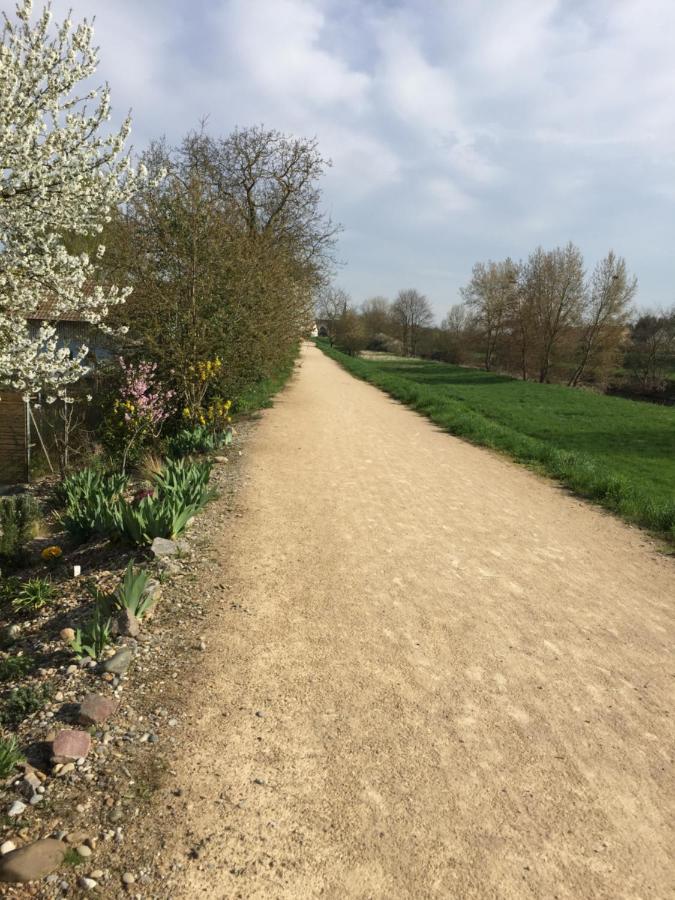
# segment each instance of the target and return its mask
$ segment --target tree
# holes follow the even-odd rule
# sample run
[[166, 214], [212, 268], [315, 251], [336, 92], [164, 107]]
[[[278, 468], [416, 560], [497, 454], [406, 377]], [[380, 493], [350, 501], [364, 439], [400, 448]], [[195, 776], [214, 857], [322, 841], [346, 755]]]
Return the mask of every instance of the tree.
[[391, 310], [392, 320], [398, 325], [405, 354], [409, 356], [415, 356], [417, 343], [421, 329], [430, 326], [433, 322], [433, 314], [427, 298], [413, 288], [400, 291], [392, 305]]
[[668, 313], [643, 313], [631, 327], [631, 341], [626, 357], [626, 363], [645, 390], [658, 390], [663, 384], [667, 371], [675, 366], [675, 307]]
[[72, 355], [68, 347], [59, 346], [54, 327], [46, 322], [32, 330], [27, 319], [43, 316], [52, 320], [74, 311], [93, 326], [101, 325], [111, 307], [123, 301], [130, 289], [97, 284], [104, 245], [98, 246], [93, 257], [67, 251], [64, 235], [91, 236], [99, 233], [115, 207], [132, 195], [140, 178], [122, 152], [131, 126], [127, 117], [118, 132], [103, 137], [102, 129], [110, 114], [110, 94], [107, 85], [97, 91], [77, 87], [95, 74], [99, 58], [92, 44], [92, 26], [85, 20], [76, 27], [67, 19], [52, 30], [50, 5], [45, 6], [35, 23], [31, 24], [32, 0], [21, 0], [16, 9], [16, 22], [4, 14], [0, 61], [0, 378], [28, 396], [40, 390], [59, 395], [86, 371], [84, 346]]
[[391, 329], [392, 321], [391, 316], [390, 303], [387, 298], [380, 296], [375, 296], [364, 301], [361, 305], [361, 317], [368, 345], [378, 344], [371, 349], [379, 349], [379, 340], [376, 341], [377, 336], [385, 334]]
[[347, 309], [351, 301], [349, 295], [342, 289], [329, 285], [320, 290], [315, 306], [316, 315], [326, 329], [331, 347], [335, 341], [337, 322]]
[[459, 291], [465, 303], [472, 312], [475, 323], [482, 334], [483, 344], [484, 367], [488, 371], [492, 368], [498, 347], [506, 328], [510, 303], [513, 293], [514, 264], [508, 259], [503, 262], [476, 263], [473, 268], [470, 283]]
[[[138, 192], [116, 223], [116, 235], [110, 260], [111, 270], [124, 272], [134, 286], [133, 297], [120, 314], [130, 329], [129, 353], [142, 347], [145, 355], [158, 363], [163, 379], [180, 381], [181, 375], [216, 355], [223, 361], [216, 386], [222, 396], [236, 395], [243, 387], [277, 371], [312, 320], [312, 297], [325, 280], [332, 225], [321, 218], [320, 210], [306, 205], [319, 202], [318, 188], [304, 179], [318, 177], [318, 169], [298, 152], [288, 159], [285, 147], [296, 144], [291, 139], [257, 129], [248, 141], [246, 132], [236, 132], [234, 138], [212, 139], [203, 130], [187, 135], [177, 147], [154, 141], [143, 158], [151, 175], [165, 170], [165, 179]], [[264, 169], [259, 169], [249, 155], [254, 144], [265, 158]], [[285, 185], [275, 206], [274, 201], [277, 179]], [[320, 220], [324, 222], [324, 241], [318, 232]]]
[[606, 257], [596, 265], [584, 297], [583, 320], [581, 338], [579, 343], [577, 364], [569, 380], [569, 385], [577, 385], [582, 378], [589, 364], [602, 360], [603, 368], [607, 365], [618, 350], [623, 340], [630, 311], [629, 307], [637, 290], [637, 279], [628, 275], [625, 260], [610, 251]]
[[338, 347], [347, 352], [351, 357], [359, 351], [365, 348], [367, 341], [364, 325], [362, 318], [354, 308], [347, 304], [335, 324], [335, 342]]
[[548, 251], [538, 248], [530, 256], [524, 273], [525, 289], [528, 296], [533, 323], [537, 335], [536, 360], [539, 382], [548, 382], [552, 366], [556, 359], [556, 353], [563, 338], [570, 333], [570, 329], [580, 323], [585, 300], [585, 292], [583, 258], [579, 249], [570, 242], [564, 247]]

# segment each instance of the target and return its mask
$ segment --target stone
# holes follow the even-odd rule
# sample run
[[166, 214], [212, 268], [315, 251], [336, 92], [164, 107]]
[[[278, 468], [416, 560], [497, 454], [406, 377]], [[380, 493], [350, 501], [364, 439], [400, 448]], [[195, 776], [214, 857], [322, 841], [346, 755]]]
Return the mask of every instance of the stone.
[[0, 855], [4, 855], [13, 851], [16, 849], [16, 845], [9, 839], [0, 845]]
[[15, 850], [0, 857], [0, 882], [21, 883], [37, 880], [45, 877], [62, 864], [66, 849], [65, 845], [61, 841], [51, 838], [47, 838], [35, 842], [19, 849]]
[[160, 537], [156, 537], [153, 541], [150, 547], [151, 551], [156, 558], [170, 557], [176, 555], [179, 551], [178, 544], [174, 541]]
[[75, 630], [69, 627], [64, 627], [60, 632], [60, 639], [66, 643], [70, 643], [75, 637]]
[[91, 725], [102, 724], [115, 714], [119, 706], [119, 702], [115, 699], [106, 697], [94, 693], [86, 695], [80, 705], [78, 715], [78, 721], [84, 725]]
[[56, 763], [70, 763], [87, 756], [91, 748], [91, 739], [88, 733], [80, 730], [68, 729], [64, 729], [57, 734], [52, 745], [52, 760]]
[[122, 879], [123, 883], [127, 885], [134, 884], [136, 880], [134, 875], [128, 872], [123, 874]]
[[98, 883], [96, 880], [85, 876], [81, 876], [78, 880], [78, 885], [85, 890], [91, 890], [97, 887]]
[[118, 635], [133, 637], [137, 637], [141, 629], [140, 622], [131, 610], [124, 608], [117, 616], [113, 625], [113, 632]]
[[91, 857], [92, 853], [92, 849], [85, 844], [76, 846], [76, 851], [79, 856], [83, 858], [87, 858]]
[[7, 815], [11, 818], [17, 817], [23, 814], [27, 808], [27, 805], [21, 801], [17, 800], [12, 803], [8, 811]]
[[124, 646], [111, 657], [103, 662], [100, 667], [102, 672], [120, 676], [126, 672], [133, 658], [133, 653], [130, 647]]
[[228, 463], [228, 458], [224, 456], [220, 455], [217, 455], [213, 457], [214, 462], [218, 463], [219, 464], [224, 464]]
[[28, 771], [25, 775], [23, 781], [32, 792], [36, 791], [41, 785], [41, 781], [33, 771]]

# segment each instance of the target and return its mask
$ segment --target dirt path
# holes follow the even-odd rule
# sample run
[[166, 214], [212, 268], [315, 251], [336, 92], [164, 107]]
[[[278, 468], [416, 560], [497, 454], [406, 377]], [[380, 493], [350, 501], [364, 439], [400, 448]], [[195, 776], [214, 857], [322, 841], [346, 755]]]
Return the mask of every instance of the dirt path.
[[212, 573], [222, 599], [213, 613], [184, 752], [175, 762], [177, 794], [165, 803], [166, 859], [194, 859], [167, 876], [167, 896], [187, 898], [667, 898], [675, 892], [672, 704], [675, 667], [672, 658], [675, 567], [640, 534], [501, 458], [452, 438], [364, 383], [355, 380], [313, 347], [304, 348], [302, 371], [261, 422], [253, 440], [242, 499], [246, 512], [232, 533], [222, 535], [222, 570]]

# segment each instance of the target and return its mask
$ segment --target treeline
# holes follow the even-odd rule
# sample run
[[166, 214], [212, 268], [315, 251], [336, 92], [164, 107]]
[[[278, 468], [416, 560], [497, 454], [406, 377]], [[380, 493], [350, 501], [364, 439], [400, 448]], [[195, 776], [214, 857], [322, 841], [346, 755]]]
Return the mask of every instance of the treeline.
[[312, 297], [325, 281], [337, 229], [321, 209], [319, 182], [327, 163], [312, 140], [303, 140], [255, 126], [218, 139], [203, 132], [189, 134], [174, 148], [162, 140], [153, 143], [140, 159], [150, 177], [105, 228], [106, 252], [102, 262], [103, 276], [134, 288], [126, 303], [113, 310], [108, 321], [118, 333], [126, 330], [126, 338], [116, 338], [116, 348], [127, 358], [156, 362], [161, 383], [181, 389], [181, 382], [205, 360], [217, 358], [222, 362], [214, 389], [221, 396], [237, 397], [248, 385], [276, 374], [312, 321]]
[[330, 339], [350, 353], [365, 349], [424, 357], [509, 373], [527, 380], [564, 383], [570, 385], [591, 384], [640, 393], [659, 393], [674, 385], [667, 377], [675, 372], [675, 309], [661, 313], [636, 313], [632, 305], [637, 291], [637, 279], [629, 273], [625, 260], [611, 251], [587, 274], [580, 250], [572, 243], [550, 250], [538, 248], [524, 261], [503, 260], [475, 263], [469, 283], [461, 290], [462, 302], [451, 308], [439, 327], [433, 325], [432, 311], [426, 298], [414, 289], [402, 291], [392, 303], [382, 296], [366, 300], [358, 310], [341, 290], [325, 291], [317, 307], [319, 320]]

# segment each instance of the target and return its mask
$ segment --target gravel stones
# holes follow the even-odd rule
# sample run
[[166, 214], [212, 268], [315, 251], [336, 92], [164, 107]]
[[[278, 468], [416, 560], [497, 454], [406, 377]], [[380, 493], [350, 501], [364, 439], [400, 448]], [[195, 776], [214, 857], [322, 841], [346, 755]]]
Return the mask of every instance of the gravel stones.
[[10, 852], [0, 857], [0, 882], [22, 883], [40, 879], [49, 874], [62, 863], [67, 848], [61, 841], [51, 838], [40, 840], [26, 846]]
[[78, 721], [84, 725], [91, 725], [102, 724], [115, 714], [119, 706], [119, 701], [113, 698], [105, 697], [94, 693], [86, 695], [80, 705], [78, 715]]
[[71, 763], [87, 756], [91, 748], [91, 739], [89, 734], [83, 731], [78, 730], [64, 729], [57, 734], [53, 742], [52, 749], [52, 760], [56, 763]]
[[17, 817], [23, 814], [27, 808], [27, 805], [21, 801], [15, 800], [11, 805], [7, 813], [8, 817], [13, 818]]

